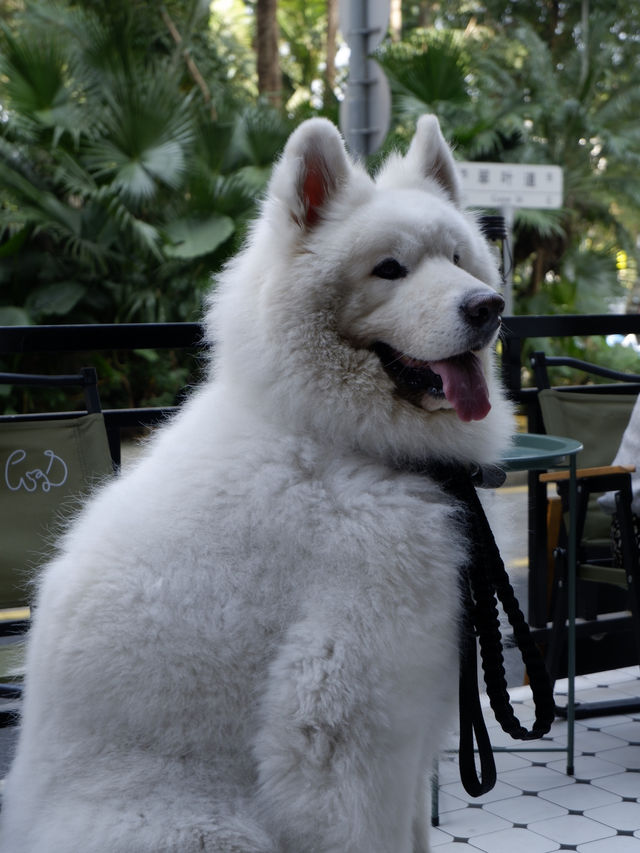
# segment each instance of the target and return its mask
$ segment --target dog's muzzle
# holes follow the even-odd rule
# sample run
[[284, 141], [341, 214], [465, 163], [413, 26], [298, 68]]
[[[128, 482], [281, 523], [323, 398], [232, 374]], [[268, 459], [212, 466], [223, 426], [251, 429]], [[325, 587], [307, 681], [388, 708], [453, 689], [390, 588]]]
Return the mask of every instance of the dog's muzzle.
[[406, 355], [383, 342], [377, 342], [373, 348], [387, 374], [393, 382], [399, 395], [420, 408], [430, 411], [453, 409], [462, 421], [482, 420], [491, 408], [486, 380], [479, 358], [471, 351], [447, 359], [427, 362]]
[[384, 369], [395, 385], [398, 395], [426, 411], [454, 410], [459, 418], [466, 422], [483, 419], [491, 409], [488, 388], [481, 362], [475, 352], [483, 349], [490, 344], [501, 324], [501, 314], [505, 306], [503, 298], [496, 292], [482, 289], [468, 294], [460, 305], [459, 310], [463, 317], [466, 329], [467, 350], [452, 357], [427, 361], [416, 358], [397, 349], [383, 341], [375, 342], [372, 348], [380, 360]]

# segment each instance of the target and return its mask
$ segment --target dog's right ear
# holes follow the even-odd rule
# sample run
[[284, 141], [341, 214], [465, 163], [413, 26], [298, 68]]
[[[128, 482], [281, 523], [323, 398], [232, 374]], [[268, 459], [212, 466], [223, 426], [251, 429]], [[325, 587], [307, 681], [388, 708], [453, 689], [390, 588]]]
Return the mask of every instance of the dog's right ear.
[[425, 114], [418, 119], [415, 134], [405, 158], [406, 165], [422, 177], [433, 179], [440, 187], [446, 191], [450, 198], [456, 205], [460, 204], [461, 194], [460, 183], [456, 165], [450, 148], [442, 134], [438, 120], [435, 115]]
[[279, 198], [287, 205], [292, 219], [302, 228], [310, 228], [321, 218], [323, 209], [334, 195], [346, 184], [351, 169], [342, 138], [333, 124], [325, 118], [315, 118], [306, 121], [297, 128], [287, 142], [283, 155], [274, 172], [270, 187], [270, 194]]

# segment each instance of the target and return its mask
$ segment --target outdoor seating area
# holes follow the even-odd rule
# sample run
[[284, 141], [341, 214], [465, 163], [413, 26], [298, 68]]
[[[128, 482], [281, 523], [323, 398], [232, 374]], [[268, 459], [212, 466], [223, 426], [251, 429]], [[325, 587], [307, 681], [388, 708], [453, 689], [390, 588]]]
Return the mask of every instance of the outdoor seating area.
[[[569, 693], [578, 711], [575, 719], [556, 718], [549, 735], [525, 748], [502, 733], [485, 701], [485, 719], [495, 753], [498, 781], [493, 791], [475, 800], [461, 788], [453, 731], [439, 761], [438, 825], [432, 828], [432, 845], [443, 853], [472, 848], [491, 853], [517, 849], [523, 853], [545, 853], [561, 849], [590, 853], [629, 853], [640, 850], [640, 710], [632, 704], [640, 699], [640, 668], [614, 658], [611, 664], [567, 678], [566, 621], [568, 563], [567, 536], [580, 536], [586, 509], [582, 509], [577, 531], [567, 527], [555, 559], [555, 589], [552, 595], [547, 531], [547, 499], [555, 485], [541, 483], [539, 466], [508, 478], [503, 499], [519, 506], [515, 539], [505, 560], [520, 602], [541, 645], [552, 652], [557, 704], [566, 706]], [[74, 327], [7, 328], [0, 345], [0, 355], [67, 350], [86, 360], [87, 350], [105, 347], [198, 347], [202, 331], [196, 323], [92, 328]], [[543, 433], [549, 412], [539, 409], [539, 389], [521, 386], [522, 364], [525, 340], [551, 334], [610, 333], [613, 328], [640, 332], [640, 317], [626, 316], [505, 318], [502, 351], [503, 373], [511, 395], [527, 418], [522, 428], [532, 434]], [[138, 426], [151, 427], [167, 415], [168, 406], [134, 410], [104, 410], [101, 415], [108, 435], [111, 461], [116, 468], [121, 462], [120, 430]], [[532, 695], [506, 638], [510, 697], [524, 726], [533, 718]], [[588, 455], [587, 465], [609, 463], [632, 407], [638, 389], [633, 384], [623, 396], [626, 409], [615, 437], [610, 436], [602, 460]], [[0, 779], [6, 772], [15, 740], [15, 726], [0, 728]], [[585, 608], [599, 619], [597, 599], [586, 597], [577, 613], [575, 641], [582, 642], [585, 633]], [[19, 707], [19, 688], [14, 694], [10, 687], [0, 699], [0, 717], [9, 724]], [[579, 712], [592, 702], [617, 703], [620, 707], [603, 715]], [[636, 577], [638, 556], [627, 530], [627, 547], [633, 554], [623, 566]], [[574, 775], [567, 775], [567, 738], [573, 742]], [[629, 629], [629, 613], [618, 618], [615, 629]], [[627, 494], [629, 471], [617, 473]], [[8, 613], [3, 634], [11, 633], [13, 623]], [[560, 490], [567, 512], [568, 489]], [[606, 487], [619, 488], [621, 483], [607, 481]], [[555, 624], [551, 606], [552, 598], [556, 601]], [[611, 619], [602, 629], [608, 631], [615, 621]], [[578, 455], [578, 484], [582, 464]], [[1, 639], [10, 646], [11, 636]], [[558, 643], [565, 649], [556, 655]]]
[[640, 145], [640, 4], [632, 2], [361, 0], [173, 0], [169, 3], [80, 0], [0, 0], [0, 853], [249, 853], [556, 853], [640, 853]]

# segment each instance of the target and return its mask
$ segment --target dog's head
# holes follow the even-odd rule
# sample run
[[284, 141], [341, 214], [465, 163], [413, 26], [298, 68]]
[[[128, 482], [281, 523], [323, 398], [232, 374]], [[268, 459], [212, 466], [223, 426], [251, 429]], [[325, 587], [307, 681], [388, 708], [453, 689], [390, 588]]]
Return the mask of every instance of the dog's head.
[[240, 394], [250, 394], [266, 415], [329, 440], [395, 459], [435, 457], [484, 462], [497, 457], [512, 431], [511, 416], [493, 373], [493, 350], [505, 302], [495, 289], [499, 279], [496, 262], [473, 217], [462, 211], [455, 163], [434, 116], [422, 116], [407, 156], [391, 155], [374, 181], [348, 157], [338, 130], [325, 119], [313, 119], [300, 126], [291, 137], [273, 175], [265, 203], [245, 249], [226, 269], [211, 314], [218, 372]]

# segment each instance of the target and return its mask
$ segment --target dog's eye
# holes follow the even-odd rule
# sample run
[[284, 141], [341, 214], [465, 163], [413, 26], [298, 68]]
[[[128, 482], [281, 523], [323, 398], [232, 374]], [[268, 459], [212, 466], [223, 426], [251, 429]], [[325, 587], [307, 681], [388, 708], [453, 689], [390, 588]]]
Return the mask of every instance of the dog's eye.
[[399, 279], [407, 276], [408, 270], [402, 264], [392, 257], [390, 257], [383, 260], [375, 266], [371, 274], [382, 279], [392, 280]]
[[454, 265], [458, 266], [460, 262], [460, 255], [456, 253], [454, 253], [453, 256], [453, 261]]

